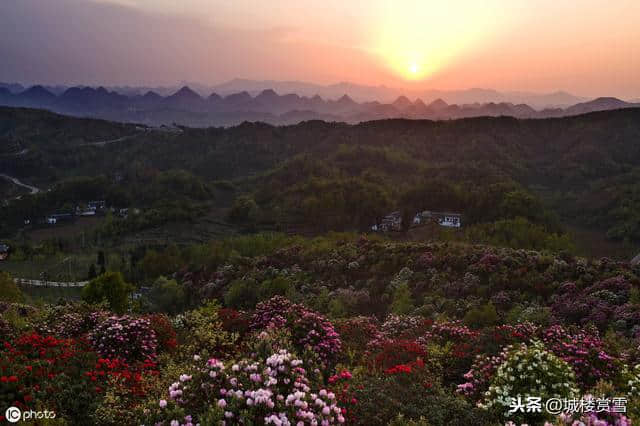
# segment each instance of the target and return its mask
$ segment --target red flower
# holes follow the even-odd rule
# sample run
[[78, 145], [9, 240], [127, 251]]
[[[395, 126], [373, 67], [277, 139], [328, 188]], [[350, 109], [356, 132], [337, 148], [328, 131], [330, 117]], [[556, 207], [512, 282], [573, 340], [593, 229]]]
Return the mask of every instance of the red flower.
[[387, 374], [412, 373], [412, 369], [410, 365], [402, 364], [400, 364], [385, 370], [386, 375]]

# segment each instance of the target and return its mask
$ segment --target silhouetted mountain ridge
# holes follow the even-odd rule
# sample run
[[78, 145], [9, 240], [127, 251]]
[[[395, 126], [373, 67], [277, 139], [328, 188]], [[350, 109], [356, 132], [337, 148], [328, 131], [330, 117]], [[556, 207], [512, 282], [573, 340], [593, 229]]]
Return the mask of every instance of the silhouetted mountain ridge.
[[[400, 118], [441, 120], [483, 116], [510, 116], [518, 118], [541, 118], [574, 115], [595, 111], [637, 107], [640, 103], [632, 103], [608, 96], [576, 104], [565, 109], [559, 108], [535, 109], [525, 103], [495, 102], [460, 104], [449, 104], [439, 97], [427, 105], [420, 97], [412, 101], [409, 97], [401, 95], [391, 103], [383, 103], [376, 101], [359, 103], [346, 93], [335, 99], [324, 99], [317, 94], [312, 97], [302, 96], [293, 93], [280, 95], [273, 89], [265, 89], [253, 97], [247, 90], [222, 96], [214, 92], [205, 98], [188, 86], [184, 86], [167, 97], [149, 90], [143, 95], [126, 95], [100, 87], [72, 87], [57, 95], [39, 85], [33, 86], [18, 93], [13, 93], [6, 86], [0, 86], [0, 105], [49, 109], [55, 112], [79, 116], [93, 117], [125, 122], [137, 122], [150, 125], [178, 123], [193, 126], [229, 126], [245, 121], [263, 121], [273, 124], [291, 124], [300, 119], [310, 120], [315, 119], [353, 123], [388, 118]], [[471, 89], [478, 92], [485, 89]]]

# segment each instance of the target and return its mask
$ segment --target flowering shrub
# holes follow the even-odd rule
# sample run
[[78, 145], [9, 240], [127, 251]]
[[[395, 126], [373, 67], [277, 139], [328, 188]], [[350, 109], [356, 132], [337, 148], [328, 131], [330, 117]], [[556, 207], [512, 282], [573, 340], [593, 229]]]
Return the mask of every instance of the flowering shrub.
[[434, 426], [468, 425], [477, 426], [492, 424], [489, 413], [474, 407], [464, 400], [451, 394], [439, 385], [429, 369], [416, 362], [411, 365], [403, 364], [390, 369], [382, 374], [357, 373], [350, 379], [348, 388], [341, 401], [347, 409], [348, 424], [363, 425], [389, 424], [401, 413], [408, 419], [424, 418], [423, 424]]
[[434, 345], [444, 346], [447, 350], [447, 356], [442, 358], [443, 366], [445, 374], [444, 379], [447, 383], [456, 382], [464, 372], [468, 371], [476, 355], [479, 354], [482, 348], [478, 343], [479, 333], [470, 329], [457, 321], [455, 322], [440, 322], [434, 323], [430, 329], [421, 337], [417, 341], [425, 346], [430, 345]]
[[[624, 305], [629, 296], [631, 285], [625, 277], [621, 275], [600, 281], [580, 291], [574, 283], [565, 284], [561, 289], [563, 293], [557, 297], [552, 307], [553, 315], [558, 319], [566, 323], [581, 324], [592, 323], [602, 330], [613, 320], [620, 319], [614, 315], [620, 306]], [[629, 322], [624, 324], [625, 331], [629, 331], [633, 326], [640, 323], [640, 315], [635, 316], [633, 310], [626, 306], [625, 310], [621, 310], [617, 313], [628, 313], [624, 316]]]
[[76, 371], [69, 368], [80, 368], [91, 365], [94, 355], [83, 342], [69, 339], [60, 339], [50, 336], [44, 336], [35, 333], [25, 335], [12, 341], [5, 341], [0, 360], [0, 405], [8, 407], [14, 405], [20, 408], [34, 407], [35, 402], [45, 397], [56, 388], [55, 380], [57, 376]]
[[218, 313], [220, 308], [218, 304], [214, 302], [210, 303], [200, 308], [175, 318], [174, 323], [182, 342], [180, 352], [185, 357], [189, 357], [197, 354], [204, 357], [210, 355], [220, 357], [226, 357], [235, 354], [237, 349], [237, 345], [238, 335], [224, 330], [222, 321], [220, 319]]
[[76, 419], [81, 423], [96, 407], [108, 387], [119, 386], [127, 390], [129, 405], [144, 394], [142, 383], [144, 375], [155, 374], [155, 363], [145, 363], [134, 369], [119, 360], [100, 359], [85, 341], [76, 339], [58, 339], [52, 336], [41, 336], [35, 332], [5, 343], [0, 360], [0, 405], [5, 406], [16, 406], [23, 409], [35, 409], [39, 407], [46, 407], [69, 419]]
[[309, 349], [316, 353], [323, 363], [329, 364], [335, 361], [341, 349], [341, 340], [332, 323], [323, 316], [306, 308], [302, 305], [292, 303], [280, 296], [276, 296], [271, 299], [257, 305], [251, 324], [251, 329], [256, 330], [267, 327], [285, 327], [291, 331], [292, 342], [299, 353]]
[[622, 378], [624, 378], [627, 391], [628, 395], [632, 397], [640, 397], [640, 364], [639, 364], [632, 368], [634, 369], [630, 369], [626, 366], [623, 366]]
[[504, 363], [499, 366], [484, 399], [480, 406], [485, 409], [497, 411], [509, 419], [538, 422], [544, 419], [544, 413], [533, 413], [509, 412], [511, 403], [514, 398], [538, 397], [545, 401], [550, 398], [566, 398], [575, 397], [579, 394], [575, 384], [575, 375], [568, 364], [545, 349], [544, 345], [539, 341], [534, 341], [529, 345], [522, 345], [511, 352]]
[[156, 336], [157, 344], [157, 349], [158, 353], [167, 351], [170, 352], [176, 349], [177, 343], [177, 335], [167, 315], [163, 314], [152, 314], [147, 316], [151, 328]]
[[406, 340], [384, 340], [378, 343], [369, 351], [367, 359], [369, 367], [374, 370], [385, 370], [401, 364], [405, 364], [414, 362], [418, 360], [424, 360], [427, 355], [425, 348], [414, 341]]
[[537, 336], [539, 331], [539, 327], [529, 322], [519, 323], [514, 325], [506, 324], [488, 328], [480, 332], [477, 342], [483, 353], [494, 354], [501, 352], [502, 348], [509, 345], [513, 345], [521, 343], [526, 343]]
[[285, 350], [272, 355], [262, 362], [245, 359], [237, 363], [226, 364], [214, 358], [210, 359], [205, 363], [194, 367], [190, 374], [183, 374], [169, 388], [167, 398], [159, 400], [156, 408], [147, 412], [149, 424], [181, 424], [185, 422], [194, 424], [205, 418], [211, 423], [288, 425], [293, 424], [320, 424], [327, 425], [344, 423], [343, 410], [337, 405], [335, 394], [324, 389], [312, 390], [301, 361]]
[[36, 329], [40, 334], [53, 335], [59, 337], [78, 337], [83, 336], [91, 331], [98, 324], [105, 320], [109, 314], [105, 311], [101, 305], [91, 305], [84, 303], [72, 303], [48, 307], [38, 314]]
[[[584, 404], [595, 408], [588, 412], [580, 412], [584, 410], [578, 410], [578, 412], [565, 412], [557, 416], [555, 423], [560, 426], [572, 426], [576, 425], [595, 426], [632, 426], [632, 421], [627, 416], [628, 414], [613, 408], [610, 394], [608, 398], [610, 402], [603, 407], [598, 407], [598, 398], [590, 394], [586, 394], [579, 399], [586, 402]], [[612, 389], [604, 389], [600, 386], [596, 386], [596, 391], [608, 391]], [[603, 398], [608, 392], [598, 393]], [[610, 387], [605, 384], [604, 388]]]
[[506, 349], [494, 356], [478, 355], [476, 358], [469, 371], [462, 376], [468, 381], [457, 386], [457, 391], [462, 394], [474, 400], [476, 400], [488, 390], [489, 384], [498, 368], [507, 360], [509, 353]]
[[85, 373], [95, 387], [95, 391], [103, 395], [95, 409], [95, 413], [84, 413], [85, 417], [91, 417], [92, 423], [96, 425], [105, 426], [116, 424], [136, 424], [134, 410], [144, 399], [152, 389], [152, 382], [150, 378], [159, 374], [156, 364], [151, 361], [147, 361], [134, 368], [119, 360], [99, 359], [93, 369]]
[[585, 389], [595, 385], [598, 380], [611, 380], [620, 370], [620, 360], [606, 352], [604, 345], [599, 336], [597, 330], [586, 331], [582, 330], [576, 333], [571, 333], [559, 324], [544, 330], [542, 338], [547, 348], [570, 365], [573, 369], [579, 382]]
[[156, 358], [157, 340], [154, 330], [152, 328], [149, 320], [145, 318], [136, 318], [126, 315], [122, 316], [113, 316], [109, 317], [103, 322], [95, 327], [89, 336], [89, 340], [97, 352], [105, 358], [118, 358], [130, 362], [153, 360]]
[[433, 321], [423, 319], [425, 318], [419, 316], [399, 315], [390, 314], [380, 328], [383, 335], [387, 338], [400, 338], [404, 339], [415, 338], [421, 335], [432, 325]]
[[375, 318], [362, 316], [353, 317], [335, 321], [337, 331], [341, 337], [342, 343], [342, 356], [341, 360], [352, 363], [362, 362], [366, 354], [370, 342], [375, 341], [380, 341], [382, 336]]
[[240, 337], [244, 336], [247, 332], [249, 328], [249, 322], [246, 313], [237, 311], [233, 309], [225, 308], [221, 308], [218, 312], [218, 316], [222, 322], [222, 326], [224, 330], [228, 332], [237, 333]]

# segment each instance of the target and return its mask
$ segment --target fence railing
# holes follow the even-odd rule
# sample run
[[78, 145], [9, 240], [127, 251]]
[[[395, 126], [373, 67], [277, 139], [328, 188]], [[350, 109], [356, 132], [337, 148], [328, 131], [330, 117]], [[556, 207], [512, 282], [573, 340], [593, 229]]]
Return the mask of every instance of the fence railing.
[[16, 284], [23, 285], [35, 286], [40, 287], [83, 287], [88, 284], [89, 281], [66, 282], [62, 282], [43, 280], [36, 280], [20, 278], [15, 278], [14, 280]]

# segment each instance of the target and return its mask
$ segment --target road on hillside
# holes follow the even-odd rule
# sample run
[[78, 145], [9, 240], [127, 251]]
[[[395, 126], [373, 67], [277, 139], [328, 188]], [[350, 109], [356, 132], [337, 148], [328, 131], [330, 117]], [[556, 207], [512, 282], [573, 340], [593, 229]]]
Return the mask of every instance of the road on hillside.
[[13, 153], [5, 154], [1, 154], [0, 157], [13, 157], [26, 155], [26, 154], [31, 151], [27, 148], [25, 148], [21, 150], [21, 151]]
[[116, 139], [101, 141], [92, 142], [88, 142], [78, 145], [79, 146], [100, 146], [100, 147], [113, 143], [124, 141], [138, 135], [138, 133], [134, 134], [121, 137]]
[[88, 284], [89, 281], [67, 282], [62, 282], [39, 280], [35, 280], [19, 278], [15, 278], [14, 281], [18, 284], [23, 285], [27, 285], [41, 287], [83, 287]]
[[0, 174], [0, 178], [3, 178], [8, 180], [12, 182], [16, 185], [26, 188], [30, 191], [31, 194], [36, 194], [40, 192], [40, 189], [36, 187], [27, 184], [14, 177], [4, 174]]

